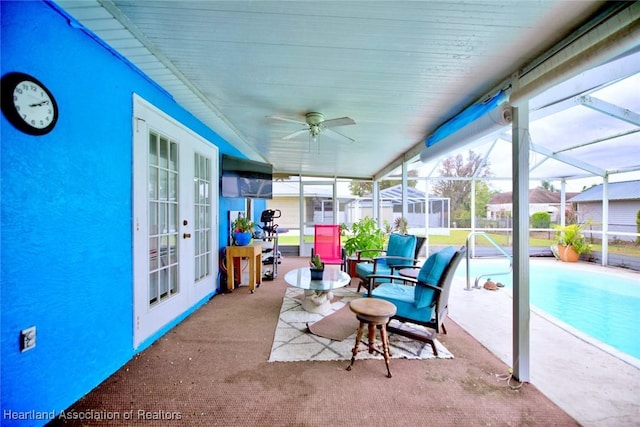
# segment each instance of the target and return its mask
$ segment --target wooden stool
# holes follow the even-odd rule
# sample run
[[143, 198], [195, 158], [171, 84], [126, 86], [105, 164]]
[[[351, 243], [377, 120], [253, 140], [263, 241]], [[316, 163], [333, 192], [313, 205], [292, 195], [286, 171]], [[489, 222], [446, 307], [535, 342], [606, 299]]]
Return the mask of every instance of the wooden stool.
[[[350, 302], [349, 307], [355, 313], [357, 318], [360, 322], [357, 332], [355, 345], [352, 352], [353, 353], [350, 365], [346, 369], [350, 371], [355, 361], [356, 356], [359, 351], [367, 350], [372, 354], [376, 352], [383, 355], [387, 369], [387, 377], [392, 378], [389, 365], [390, 361], [389, 344], [386, 326], [389, 320], [396, 312], [396, 306], [388, 301], [374, 298], [360, 298]], [[359, 348], [366, 324], [368, 327], [368, 345], [364, 348]], [[380, 339], [382, 346], [382, 350], [374, 346], [376, 326], [380, 331]]]

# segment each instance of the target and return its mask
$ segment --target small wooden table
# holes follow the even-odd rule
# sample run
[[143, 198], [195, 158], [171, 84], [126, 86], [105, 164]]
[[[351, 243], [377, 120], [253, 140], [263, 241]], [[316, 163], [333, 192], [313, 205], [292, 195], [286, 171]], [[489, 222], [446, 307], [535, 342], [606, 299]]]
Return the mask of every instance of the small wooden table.
[[[350, 302], [349, 307], [355, 314], [360, 323], [357, 332], [355, 344], [353, 348], [351, 362], [346, 370], [351, 370], [358, 352], [364, 350], [368, 350], [370, 354], [376, 352], [383, 355], [387, 370], [387, 377], [391, 378], [389, 344], [386, 325], [389, 321], [389, 318], [395, 315], [397, 310], [396, 306], [390, 302], [381, 299], [373, 298], [360, 298]], [[368, 342], [365, 348], [360, 349], [360, 344], [364, 333], [365, 325], [368, 326]], [[380, 338], [382, 349], [377, 348], [374, 343], [375, 341], [375, 331], [376, 327], [380, 332]]]
[[[234, 289], [234, 276], [235, 272], [234, 263], [234, 258], [248, 258], [249, 268], [249, 289], [252, 294], [256, 286], [260, 286], [262, 279], [262, 246], [258, 244], [259, 245], [237, 246], [227, 246], [226, 251], [227, 279], [227, 289], [230, 291]], [[241, 275], [241, 271], [237, 273]]]

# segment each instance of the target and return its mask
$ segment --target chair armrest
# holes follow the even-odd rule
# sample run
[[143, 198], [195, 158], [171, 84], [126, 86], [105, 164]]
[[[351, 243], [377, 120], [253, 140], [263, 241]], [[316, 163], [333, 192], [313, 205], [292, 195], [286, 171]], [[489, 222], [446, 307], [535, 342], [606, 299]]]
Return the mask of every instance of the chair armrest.
[[[406, 257], [387, 255], [383, 255], [385, 256], [380, 256], [373, 258], [374, 262], [378, 260], [398, 260], [411, 261], [414, 263], [411, 265], [415, 265], [419, 260], [410, 257]], [[409, 267], [409, 265], [406, 266]]]
[[[412, 264], [414, 265], [407, 265], [394, 267], [394, 268], [411, 269], [418, 269], [422, 268], [422, 265]], [[418, 259], [414, 259], [414, 261], [419, 262], [419, 260]]]
[[358, 262], [372, 262], [371, 258], [363, 258], [361, 257], [362, 253], [371, 253], [375, 252], [380, 253], [385, 251], [382, 249], [368, 249], [366, 250], [358, 250], [356, 251], [357, 259]]
[[437, 292], [442, 292], [442, 288], [439, 287], [425, 282], [419, 282], [421, 286], [423, 286], [433, 290]]
[[[413, 267], [419, 260], [413, 258], [397, 256], [381, 256], [373, 259], [374, 265], [373, 270], [373, 274], [377, 273], [376, 272], [377, 262], [383, 260], [387, 261], [387, 265], [391, 270], [392, 274], [397, 269]], [[401, 265], [393, 266], [389, 265], [388, 260], [409, 261], [414, 264]]]

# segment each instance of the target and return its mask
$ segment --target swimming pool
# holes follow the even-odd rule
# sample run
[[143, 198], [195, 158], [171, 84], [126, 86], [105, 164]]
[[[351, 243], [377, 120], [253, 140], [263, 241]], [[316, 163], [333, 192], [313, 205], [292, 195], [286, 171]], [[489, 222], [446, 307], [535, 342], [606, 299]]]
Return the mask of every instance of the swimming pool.
[[[589, 336], [633, 357], [640, 359], [640, 342], [638, 330], [640, 326], [640, 273], [621, 274], [613, 270], [584, 268], [580, 268], [580, 264], [571, 264], [550, 262], [538, 263], [534, 259], [530, 263], [530, 304], [545, 313]], [[491, 260], [473, 259], [470, 261], [471, 285], [473, 287], [476, 275], [505, 271], [509, 264], [504, 260]], [[492, 281], [501, 282], [511, 293], [513, 278], [512, 274], [491, 276]], [[466, 277], [466, 266], [463, 260], [455, 275]], [[485, 282], [486, 278], [479, 280], [480, 286]]]

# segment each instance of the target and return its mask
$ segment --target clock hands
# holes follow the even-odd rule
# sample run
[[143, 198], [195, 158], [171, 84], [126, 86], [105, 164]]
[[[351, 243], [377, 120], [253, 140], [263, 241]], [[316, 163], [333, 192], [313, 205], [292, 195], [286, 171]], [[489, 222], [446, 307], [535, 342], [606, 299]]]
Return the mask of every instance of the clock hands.
[[30, 103], [29, 107], [36, 107], [46, 105], [50, 103], [50, 101], [46, 100], [39, 103], [31, 104]]

